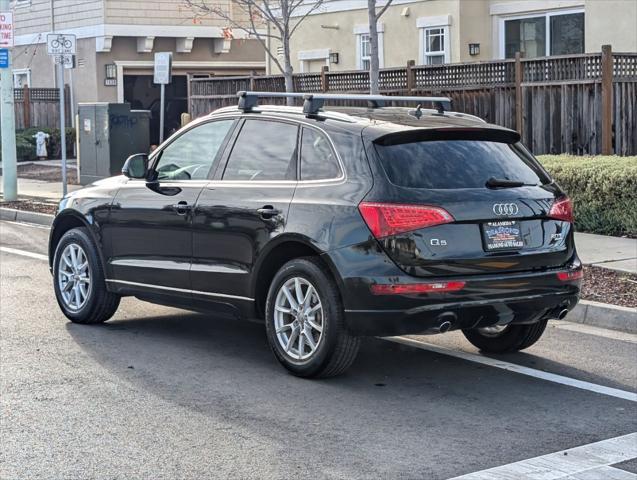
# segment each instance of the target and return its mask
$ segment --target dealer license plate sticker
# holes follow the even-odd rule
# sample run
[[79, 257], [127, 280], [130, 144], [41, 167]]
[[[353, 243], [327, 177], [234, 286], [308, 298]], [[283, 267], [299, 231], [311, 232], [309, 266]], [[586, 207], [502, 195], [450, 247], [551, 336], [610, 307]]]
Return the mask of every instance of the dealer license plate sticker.
[[483, 223], [482, 228], [484, 245], [485, 251], [512, 250], [521, 249], [524, 244], [522, 238], [520, 226], [517, 221], [499, 221]]

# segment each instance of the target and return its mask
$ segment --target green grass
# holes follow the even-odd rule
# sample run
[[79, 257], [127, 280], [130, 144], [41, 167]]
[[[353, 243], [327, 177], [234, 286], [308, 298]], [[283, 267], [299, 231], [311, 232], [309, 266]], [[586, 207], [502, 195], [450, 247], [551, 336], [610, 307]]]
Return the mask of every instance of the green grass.
[[626, 157], [612, 156], [588, 156], [582, 157], [567, 155], [544, 155], [537, 158], [558, 183], [568, 194], [574, 202], [576, 229], [580, 231], [610, 235], [622, 235], [637, 236], [637, 156]]

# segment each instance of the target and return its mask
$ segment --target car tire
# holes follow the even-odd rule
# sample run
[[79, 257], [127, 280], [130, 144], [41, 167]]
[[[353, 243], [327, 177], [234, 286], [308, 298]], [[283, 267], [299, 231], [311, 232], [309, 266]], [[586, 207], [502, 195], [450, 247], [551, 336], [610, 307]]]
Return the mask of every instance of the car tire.
[[97, 324], [102, 323], [111, 318], [118, 308], [121, 297], [107, 290], [103, 268], [95, 245], [88, 232], [85, 228], [74, 228], [65, 233], [60, 240], [55, 250], [53, 264], [53, 274], [54, 288], [57, 301], [64, 315], [74, 323], [85, 324]]
[[342, 302], [335, 281], [319, 260], [312, 257], [305, 257], [292, 260], [283, 265], [273, 278], [269, 290], [266, 303], [266, 331], [269, 344], [279, 362], [294, 375], [307, 378], [330, 377], [343, 373], [355, 360], [360, 344], [360, 339], [350, 334], [346, 329]]
[[547, 320], [543, 320], [536, 323], [520, 325], [509, 325], [497, 333], [489, 333], [491, 327], [463, 330], [463, 333], [469, 342], [484, 352], [491, 353], [502, 353], [518, 351], [528, 348], [537, 342], [544, 332], [547, 325]]

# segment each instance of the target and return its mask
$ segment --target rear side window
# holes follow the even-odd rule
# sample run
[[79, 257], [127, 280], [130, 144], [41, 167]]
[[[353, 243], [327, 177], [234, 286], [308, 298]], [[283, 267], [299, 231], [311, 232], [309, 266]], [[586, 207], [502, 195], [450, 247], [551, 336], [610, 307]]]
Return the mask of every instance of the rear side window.
[[380, 145], [375, 146], [383, 166], [391, 182], [399, 186], [411, 188], [442, 189], [483, 188], [489, 178], [507, 179], [532, 184], [543, 184], [549, 182], [540, 167], [530, 158], [524, 155], [516, 145], [491, 141], [469, 140], [451, 140], [437, 141], [433, 140], [391, 145], [386, 146]]
[[259, 120], [246, 120], [235, 143], [223, 175], [223, 180], [244, 180], [249, 181], [272, 180], [296, 180], [296, 159], [298, 127], [288, 123]]
[[316, 130], [308, 128], [303, 128], [302, 132], [301, 149], [301, 180], [317, 180], [334, 179], [341, 176], [340, 168], [335, 154], [326, 136]]

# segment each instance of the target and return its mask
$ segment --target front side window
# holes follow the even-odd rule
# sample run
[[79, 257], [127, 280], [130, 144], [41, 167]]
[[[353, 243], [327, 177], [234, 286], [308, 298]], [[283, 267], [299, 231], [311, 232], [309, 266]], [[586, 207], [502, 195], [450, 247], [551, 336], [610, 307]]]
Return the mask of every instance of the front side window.
[[224, 180], [262, 181], [283, 180], [296, 180], [296, 162], [298, 126], [281, 122], [247, 119], [244, 124], [232, 150], [222, 178]]
[[576, 54], [584, 52], [584, 12], [577, 13], [547, 14], [524, 18], [507, 20], [504, 21], [504, 52], [506, 58], [513, 58], [518, 50], [524, 58], [532, 58], [550, 55]]
[[443, 27], [436, 27], [434, 28], [425, 28], [424, 37], [424, 53], [425, 59], [424, 63], [427, 65], [445, 64], [447, 39], [445, 34], [447, 30]]
[[200, 180], [207, 179], [211, 168], [222, 144], [234, 121], [230, 120], [223, 120], [203, 124], [188, 130], [163, 149], [155, 168], [158, 180]]
[[370, 38], [369, 34], [360, 34], [359, 37], [360, 59], [359, 60], [359, 68], [363, 70], [369, 70], [371, 62], [371, 47]]
[[337, 158], [326, 136], [316, 130], [308, 128], [304, 128], [302, 133], [301, 148], [301, 180], [321, 180], [334, 179], [340, 177], [341, 173]]

